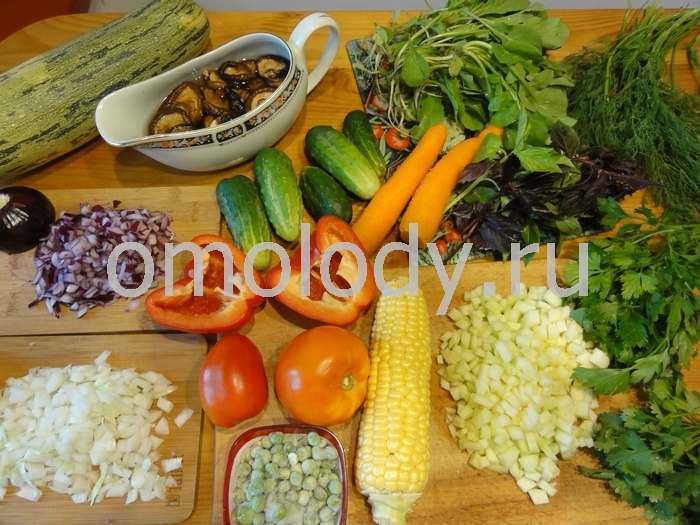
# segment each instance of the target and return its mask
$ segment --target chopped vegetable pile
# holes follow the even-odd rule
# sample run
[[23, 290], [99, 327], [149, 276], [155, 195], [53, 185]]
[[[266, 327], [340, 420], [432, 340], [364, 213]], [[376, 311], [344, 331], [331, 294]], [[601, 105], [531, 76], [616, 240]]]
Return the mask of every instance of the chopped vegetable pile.
[[230, 498], [232, 502], [232, 521], [238, 525], [274, 523], [280, 525], [302, 523], [315, 523], [323, 525], [336, 525], [343, 500], [343, 485], [339, 477], [339, 466], [338, 453], [334, 446], [316, 432], [305, 434], [290, 434], [279, 432], [274, 432], [251, 441], [238, 453], [234, 467]]
[[584, 341], [581, 327], [569, 317], [570, 308], [561, 306], [561, 298], [543, 286], [526, 289], [523, 285], [520, 296], [487, 296], [482, 286], [464, 294], [465, 303], [449, 313], [457, 328], [441, 336], [441, 350], [438, 360], [442, 387], [449, 391], [457, 406], [448, 411], [448, 427], [462, 449], [468, 451], [470, 464], [479, 469], [485, 468], [512, 475], [522, 491], [528, 493], [534, 504], [545, 504], [557, 492], [553, 481], [559, 473], [556, 461], [558, 454], [567, 460], [580, 447], [592, 446], [592, 436], [598, 403], [591, 391], [571, 380], [571, 372], [578, 366], [607, 368], [609, 360], [605, 353]]
[[[178, 485], [174, 478], [159, 474], [158, 461], [161, 455], [156, 451], [164, 440], [153, 434], [168, 434], [168, 426], [163, 411], [168, 412], [172, 405], [165, 397], [176, 389], [162, 374], [151, 371], [140, 373], [132, 369], [113, 369], [107, 362], [110, 352], [103, 352], [91, 365], [72, 365], [62, 368], [33, 368], [25, 377], [8, 379], [0, 397], [0, 413], [2, 420], [0, 431], [0, 501], [5, 497], [8, 484], [18, 488], [16, 496], [38, 502], [45, 488], [70, 496], [74, 503], [98, 503], [105, 498], [125, 497], [125, 505], [140, 500], [165, 499], [166, 488]], [[171, 458], [161, 461], [164, 474], [181, 468], [182, 458]], [[175, 421], [180, 427], [192, 413], [185, 410]], [[155, 401], [160, 409], [152, 408]]]
[[[108, 304], [117, 297], [108, 280], [107, 269], [109, 256], [118, 245], [125, 242], [136, 242], [146, 247], [154, 263], [154, 279], [164, 273], [165, 243], [173, 241], [175, 237], [170, 227], [171, 219], [167, 214], [142, 208], [115, 209], [121, 202], [114, 201], [114, 208], [95, 205], [82, 204], [78, 214], [64, 212], [51, 227], [48, 237], [41, 242], [36, 250], [34, 260], [36, 274], [33, 282], [36, 289], [36, 299], [30, 306], [44, 302], [49, 312], [58, 317], [61, 305], [67, 306], [80, 318], [92, 307]], [[123, 288], [137, 288], [142, 284], [145, 273], [145, 263], [137, 252], [125, 251], [118, 257], [116, 269], [117, 279]]]

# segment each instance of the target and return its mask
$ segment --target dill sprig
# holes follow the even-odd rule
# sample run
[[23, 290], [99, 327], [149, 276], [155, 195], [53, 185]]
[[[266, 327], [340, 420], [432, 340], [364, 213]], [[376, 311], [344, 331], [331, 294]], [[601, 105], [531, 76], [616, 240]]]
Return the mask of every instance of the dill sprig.
[[[667, 63], [667, 58], [674, 55], [681, 42], [700, 28], [700, 9], [689, 9], [666, 15], [658, 7], [646, 7], [640, 15], [632, 11], [626, 14], [618, 38], [599, 49], [587, 49], [571, 58], [575, 85], [569, 95], [571, 113], [578, 118], [577, 130], [582, 140], [590, 146], [610, 149], [620, 156], [637, 160], [645, 176], [654, 183], [653, 190], [656, 200], [668, 208], [683, 209], [700, 209], [700, 97], [684, 92], [673, 85], [673, 65]], [[687, 57], [697, 56], [695, 50], [689, 47]]]

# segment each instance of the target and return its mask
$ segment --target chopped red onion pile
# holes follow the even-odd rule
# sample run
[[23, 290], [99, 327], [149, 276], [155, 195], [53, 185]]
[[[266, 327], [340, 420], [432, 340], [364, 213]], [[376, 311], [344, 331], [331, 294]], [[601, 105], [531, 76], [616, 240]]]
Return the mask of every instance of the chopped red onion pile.
[[[125, 242], [139, 242], [148, 248], [154, 261], [155, 271], [154, 280], [164, 272], [165, 243], [173, 241], [175, 237], [170, 227], [171, 219], [166, 213], [139, 208], [116, 209], [121, 202], [115, 200], [112, 208], [82, 204], [79, 214], [63, 213], [51, 227], [48, 237], [38, 245], [33, 259], [37, 271], [34, 282], [37, 298], [29, 307], [44, 301], [48, 310], [58, 318], [61, 303], [81, 317], [91, 308], [107, 304], [117, 298], [107, 279], [107, 264], [110, 253], [119, 244]], [[120, 254], [117, 265], [118, 278], [123, 288], [136, 288], [142, 283], [144, 276], [144, 264], [140, 255], [132, 250]]]

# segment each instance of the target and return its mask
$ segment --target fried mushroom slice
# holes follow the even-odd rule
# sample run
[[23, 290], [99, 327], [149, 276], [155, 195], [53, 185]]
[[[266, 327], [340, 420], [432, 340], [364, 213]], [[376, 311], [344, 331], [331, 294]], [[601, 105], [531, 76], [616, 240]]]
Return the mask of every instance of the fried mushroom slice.
[[214, 69], [207, 69], [202, 72], [202, 77], [207, 87], [215, 90], [222, 89], [226, 87], [226, 82], [220, 75], [218, 71]]
[[191, 82], [183, 82], [174, 89], [167, 98], [161, 107], [169, 109], [177, 109], [181, 110], [185, 113], [190, 124], [195, 125], [199, 123], [203, 116], [203, 96], [199, 86]]
[[248, 60], [246, 59], [234, 62], [232, 61], [225, 62], [220, 66], [219, 71], [220, 75], [227, 81], [242, 81], [254, 79], [258, 71], [255, 60]]
[[[164, 134], [176, 132], [176, 129], [182, 126], [191, 126], [186, 114], [183, 110], [176, 108], [170, 108], [158, 113], [152, 120], [149, 126], [149, 134]], [[182, 132], [182, 129], [177, 130]]]
[[256, 108], [262, 104], [276, 91], [272, 88], [266, 87], [267, 88], [260, 89], [252, 93], [246, 102], [246, 108], [248, 111], [252, 110]]
[[285, 59], [279, 56], [273, 55], [264, 55], [256, 60], [257, 73], [262, 78], [268, 81], [281, 81], [286, 75], [289, 65]]
[[223, 113], [227, 113], [229, 110], [229, 104], [227, 98], [226, 100], [224, 90], [213, 90], [207, 87], [202, 89], [204, 97], [204, 108], [205, 114], [215, 116], [215, 117]]

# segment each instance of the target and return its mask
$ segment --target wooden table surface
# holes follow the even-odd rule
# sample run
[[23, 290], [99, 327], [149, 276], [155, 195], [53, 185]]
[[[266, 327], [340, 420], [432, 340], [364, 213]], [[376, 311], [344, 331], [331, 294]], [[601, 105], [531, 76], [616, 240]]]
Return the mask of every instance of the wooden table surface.
[[[213, 185], [220, 179], [236, 173], [250, 173], [250, 163], [230, 169], [208, 174], [192, 174], [165, 167], [134, 151], [114, 149], [100, 140], [95, 141], [21, 178], [22, 183], [40, 189], [63, 188], [136, 187], [194, 185]], [[278, 144], [291, 158], [297, 171], [303, 166], [303, 132], [313, 125], [327, 124], [339, 127], [346, 112], [361, 106], [346, 53], [342, 47], [325, 79], [308, 98], [306, 106], [292, 129]], [[40, 21], [12, 35], [0, 43], [0, 72], [5, 70], [82, 33], [105, 23], [117, 16], [113, 14], [84, 14], [59, 17]], [[210, 47], [216, 47], [240, 35], [253, 31], [271, 32], [285, 37], [305, 14], [296, 12], [286, 13], [249, 12], [245, 13], [209, 13], [211, 28]], [[623, 16], [623, 10], [552, 10], [549, 15], [561, 17], [571, 28], [571, 37], [564, 48], [554, 53], [554, 57], [562, 57], [617, 31]], [[202, 437], [199, 487], [195, 511], [186, 523], [190, 525], [209, 525], [211, 520], [213, 467], [213, 433], [210, 425], [205, 422]], [[340, 26], [342, 43], [370, 34], [375, 24], [386, 24], [391, 12], [333, 12], [333, 16]], [[315, 35], [307, 45], [307, 54], [313, 62], [323, 45], [325, 36]], [[687, 66], [679, 66], [676, 77], [678, 82], [687, 89], [693, 86], [693, 80]], [[677, 61], [682, 61], [682, 53], [678, 53]]]

